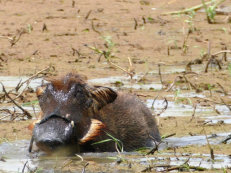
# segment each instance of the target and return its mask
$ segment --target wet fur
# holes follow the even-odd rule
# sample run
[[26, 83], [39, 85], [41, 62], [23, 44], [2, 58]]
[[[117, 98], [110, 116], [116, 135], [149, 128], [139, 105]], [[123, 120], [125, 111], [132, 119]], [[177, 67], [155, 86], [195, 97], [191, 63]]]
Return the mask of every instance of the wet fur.
[[[53, 78], [48, 79], [53, 86], [57, 90], [61, 90], [66, 92], [70, 89], [73, 84], [78, 84], [83, 85], [88, 92], [89, 96], [93, 98], [93, 102], [92, 106], [83, 112], [83, 117], [80, 124], [78, 125], [79, 129], [78, 134], [80, 138], [80, 143], [82, 148], [89, 148], [89, 144], [106, 139], [110, 138], [106, 133], [110, 134], [121, 141], [122, 141], [125, 151], [131, 151], [138, 148], [143, 147], [150, 147], [154, 146], [154, 143], [150, 136], [156, 140], [156, 141], [160, 141], [160, 137], [158, 129], [154, 118], [149, 110], [137, 97], [132, 95], [114, 91], [110, 88], [97, 86], [92, 86], [88, 85], [85, 81], [86, 78], [78, 74], [70, 73], [63, 77]], [[91, 151], [115, 151], [115, 142], [110, 142], [94, 145], [90, 145]], [[96, 121], [92, 121], [93, 118]]]
[[[112, 103], [108, 104], [101, 109], [96, 115], [95, 113], [95, 118], [105, 123], [107, 127], [106, 131], [118, 139], [122, 141], [125, 151], [131, 151], [143, 147], [154, 147], [154, 141], [149, 137], [152, 136], [156, 141], [160, 141], [160, 137], [158, 129], [154, 118], [149, 110], [137, 97], [132, 95], [119, 92], [116, 100]], [[111, 144], [106, 143], [95, 146], [95, 149], [99, 151], [115, 151], [115, 146], [113, 141]], [[95, 141], [106, 139], [110, 138], [106, 134], [98, 137]]]

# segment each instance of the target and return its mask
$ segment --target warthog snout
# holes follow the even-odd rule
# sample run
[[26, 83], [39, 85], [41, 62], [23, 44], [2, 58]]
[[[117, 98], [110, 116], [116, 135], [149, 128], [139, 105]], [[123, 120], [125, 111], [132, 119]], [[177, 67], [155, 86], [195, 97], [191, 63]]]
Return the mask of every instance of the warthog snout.
[[53, 150], [61, 146], [69, 144], [74, 139], [74, 125], [71, 121], [64, 117], [55, 114], [51, 114], [43, 119], [38, 123], [36, 124], [34, 128], [33, 137], [37, 145], [44, 150]]

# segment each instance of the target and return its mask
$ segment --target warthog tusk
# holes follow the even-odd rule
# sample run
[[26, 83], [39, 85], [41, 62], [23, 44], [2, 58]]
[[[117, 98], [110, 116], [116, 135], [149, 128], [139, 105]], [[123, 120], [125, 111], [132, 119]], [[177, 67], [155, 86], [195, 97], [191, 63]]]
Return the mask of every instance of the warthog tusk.
[[74, 121], [71, 121], [71, 125], [73, 129], [74, 127]]
[[83, 137], [83, 138], [80, 139], [80, 144], [82, 144], [88, 141], [92, 140], [96, 137], [100, 135], [101, 129], [105, 128], [105, 125], [100, 121], [96, 119], [91, 119], [91, 124], [88, 131]]

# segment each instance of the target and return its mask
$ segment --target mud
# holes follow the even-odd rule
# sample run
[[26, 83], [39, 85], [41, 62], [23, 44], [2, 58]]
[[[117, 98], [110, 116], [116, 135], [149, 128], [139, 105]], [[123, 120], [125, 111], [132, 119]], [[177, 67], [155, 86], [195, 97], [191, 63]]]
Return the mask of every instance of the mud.
[[[151, 171], [160, 171], [167, 168], [165, 166], [179, 166], [189, 159], [188, 166], [203, 167], [205, 172], [229, 172], [230, 166], [230, 142], [221, 145], [220, 141], [231, 133], [231, 99], [231, 73], [231, 55], [217, 54], [218, 65], [215, 61], [208, 65], [209, 58], [206, 53], [214, 54], [225, 49], [230, 50], [231, 41], [230, 16], [230, 2], [227, 0], [216, 9], [215, 24], [208, 24], [204, 10], [197, 11], [193, 14], [163, 15], [165, 13], [191, 7], [200, 4], [202, 0], [192, 0], [182, 1], [178, 0], [132, 1], [107, 1], [103, 0], [89, 1], [53, 1], [1, 0], [0, 5], [0, 80], [8, 91], [13, 90], [10, 96], [14, 97], [24, 90], [26, 83], [18, 92], [14, 90], [20, 80], [24, 81], [41, 70], [49, 66], [51, 67], [37, 79], [30, 81], [29, 86], [25, 91], [16, 101], [33, 115], [32, 120], [25, 117], [17, 118], [12, 122], [12, 116], [0, 111], [0, 172], [21, 172], [25, 164], [25, 172], [53, 172], [58, 171], [81, 172], [88, 161], [87, 172], [139, 172], [150, 167]], [[84, 161], [77, 157], [47, 157], [39, 152], [30, 154], [26, 151], [31, 134], [27, 127], [37, 117], [40, 110], [35, 93], [36, 87], [42, 84], [45, 77], [60, 75], [72, 71], [76, 71], [87, 76], [90, 84], [111, 87], [116, 90], [122, 90], [138, 96], [152, 111], [153, 115], [157, 120], [162, 137], [175, 133], [175, 136], [165, 139], [169, 146], [149, 156], [144, 157], [140, 152], [131, 153], [122, 153], [122, 157], [117, 153], [92, 153], [82, 154]], [[21, 113], [19, 109], [7, 99], [2, 99], [3, 91], [0, 86], [0, 108]], [[211, 161], [210, 152], [206, 138], [206, 134], [215, 154], [215, 160]], [[107, 52], [109, 56], [105, 58], [100, 52]], [[168, 105], [165, 111], [165, 97]], [[207, 64], [209, 69], [205, 73]], [[186, 35], [190, 29], [190, 35]], [[188, 171], [185, 167], [182, 171]]]

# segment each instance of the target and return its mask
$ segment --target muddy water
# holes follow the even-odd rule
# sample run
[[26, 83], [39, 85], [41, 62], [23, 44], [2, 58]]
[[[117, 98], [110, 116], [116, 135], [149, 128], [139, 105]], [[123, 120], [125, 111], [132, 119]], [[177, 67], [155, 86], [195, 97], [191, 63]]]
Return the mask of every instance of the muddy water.
[[[25, 164], [25, 172], [36, 170], [39, 170], [43, 172], [61, 172], [66, 171], [66, 163], [70, 162], [69, 169], [81, 172], [85, 164], [88, 162], [92, 165], [87, 168], [88, 172], [95, 172], [95, 170], [110, 172], [138, 172], [146, 168], [151, 162], [153, 166], [156, 166], [156, 171], [160, 171], [166, 168], [158, 165], [163, 165], [178, 166], [182, 164], [190, 157], [188, 164], [191, 166], [199, 166], [203, 168], [210, 169], [214, 168], [219, 169], [231, 166], [231, 158], [227, 155], [215, 155], [215, 160], [211, 161], [210, 156], [205, 154], [200, 155], [196, 154], [162, 153], [161, 152], [153, 156], [144, 156], [138, 153], [122, 153], [123, 162], [118, 167], [118, 153], [86, 153], [81, 154], [84, 160], [83, 162], [78, 156], [47, 156], [40, 152], [28, 153], [29, 140], [19, 140], [21, 141], [7, 142], [0, 144], [0, 158], [2, 158], [0, 162], [0, 172], [22, 172]], [[123, 76], [93, 79], [88, 82], [95, 84], [108, 85], [114, 87], [115, 89], [128, 88], [147, 90], [154, 89], [158, 90], [162, 87], [160, 83], [154, 83], [142, 84], [136, 81], [143, 75], [135, 75], [132, 84], [129, 77]], [[219, 123], [231, 124], [231, 114], [227, 106], [215, 105], [215, 108], [221, 113], [218, 117], [212, 108], [198, 105], [196, 111], [196, 116], [200, 117], [206, 123], [215, 124]], [[168, 147], [177, 147], [198, 146], [207, 145], [207, 140], [205, 136], [200, 135], [196, 136], [171, 137], [165, 140], [163, 144], [161, 144], [160, 149], [165, 149]], [[167, 110], [161, 114], [161, 117], [191, 116], [194, 109], [192, 105], [180, 104], [169, 100]], [[22, 78], [22, 82], [28, 78], [25, 77], [1, 77], [0, 79], [8, 90], [14, 88]], [[154, 108], [156, 114], [161, 111], [165, 105], [164, 100], [156, 100], [153, 105], [153, 99], [147, 99], [145, 103], [149, 108]], [[215, 135], [208, 135], [209, 144], [217, 145], [227, 136], [231, 133], [231, 131], [227, 133], [219, 133]], [[188, 98], [193, 97], [205, 97], [205, 93], [199, 94], [192, 92], [179, 94], [178, 97], [184, 97]], [[37, 79], [30, 82], [30, 87], [34, 89], [42, 83], [42, 79]], [[31, 106], [24, 105], [24, 108], [31, 112], [35, 111], [39, 113], [39, 107], [36, 105], [34, 110]], [[162, 72], [165, 73], [179, 72], [184, 69], [175, 69]], [[122, 83], [120, 87], [112, 85], [116, 83]], [[3, 108], [14, 109], [11, 107], [1, 107]], [[174, 95], [169, 95], [166, 97], [174, 97]], [[130, 168], [129, 164], [134, 166]]]
[[[74, 156], [47, 156], [43, 153], [36, 152], [32, 153], [28, 153], [28, 149], [29, 141], [25, 140], [21, 140], [10, 143], [2, 143], [0, 146], [0, 157], [3, 159], [0, 162], [0, 172], [22, 172], [24, 165], [26, 164], [24, 172], [39, 170], [43, 172], [61, 172], [65, 170], [65, 166], [68, 162], [74, 171], [79, 170], [80, 172], [83, 167], [84, 163], [88, 162], [96, 166], [87, 168], [87, 172], [94, 172], [96, 168], [102, 171], [108, 171], [112, 172], [117, 165], [118, 165], [118, 161], [122, 159], [122, 163], [120, 164], [120, 168], [124, 168], [118, 172], [128, 172], [136, 172], [147, 167], [151, 163], [156, 166], [156, 170], [160, 171], [165, 168], [158, 165], [164, 165], [177, 166], [182, 165], [188, 158], [189, 160], [188, 164], [191, 166], [199, 166], [203, 168], [210, 169], [214, 168], [219, 169], [231, 166], [231, 160], [230, 156], [226, 155], [215, 155], [214, 161], [211, 161], [210, 155], [206, 154], [198, 155], [200, 154], [176, 153], [161, 153], [149, 156], [145, 156], [139, 153], [135, 152], [127, 153], [122, 153], [119, 157], [119, 153], [82, 153], [81, 156], [84, 159], [81, 161], [80, 157]], [[168, 139], [164, 140], [165, 142], [161, 148], [170, 147], [175, 147], [193, 145], [206, 145], [206, 140], [204, 136], [197, 136], [193, 137], [188, 137], [176, 138], [172, 137]], [[210, 143], [217, 143], [225, 134], [218, 134], [216, 137], [208, 136]], [[133, 169], [129, 168], [128, 164], [132, 165], [136, 165]]]
[[[168, 106], [167, 110], [160, 115], [162, 117], [166, 117], [170, 116], [174, 117], [179, 116], [191, 116], [194, 109], [193, 106], [189, 105], [182, 104], [178, 104], [174, 102], [170, 101], [168, 101]], [[152, 99], [148, 99], [146, 103], [148, 107], [154, 109], [156, 113], [161, 112], [163, 108], [164, 108], [166, 103], [165, 104], [164, 100], [156, 100], [153, 106], [153, 101]], [[210, 115], [214, 112], [213, 111], [211, 108], [199, 106], [198, 107], [196, 110], [196, 114], [199, 116], [204, 115]]]
[[122, 76], [116, 76], [104, 78], [93, 79], [89, 80], [90, 83], [95, 84], [99, 84], [104, 85], [102, 84], [109, 85], [115, 89], [123, 89], [123, 88], [127, 89], [131, 89], [142, 90], [140, 89], [147, 90], [160, 90], [162, 87], [161, 83], [158, 83], [154, 82], [146, 84], [140, 83], [137, 81], [140, 77], [141, 79], [141, 75], [135, 75], [133, 78], [133, 80], [130, 79], [130, 77]]

